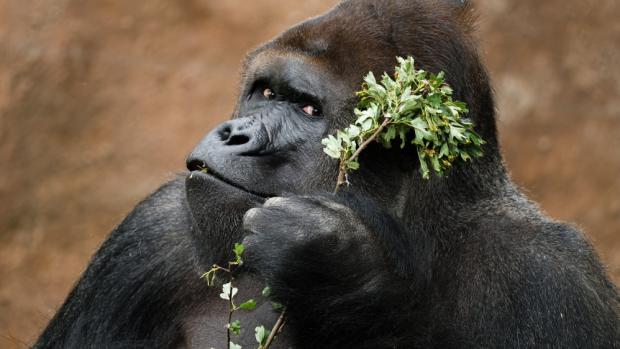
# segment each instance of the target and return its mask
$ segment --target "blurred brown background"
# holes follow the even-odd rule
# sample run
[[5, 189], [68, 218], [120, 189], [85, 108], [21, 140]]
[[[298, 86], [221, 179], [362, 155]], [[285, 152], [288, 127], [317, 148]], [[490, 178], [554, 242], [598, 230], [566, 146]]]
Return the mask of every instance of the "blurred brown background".
[[[184, 167], [184, 158], [202, 135], [231, 113], [242, 56], [251, 48], [297, 22], [331, 7], [335, 1], [155, 0], [146, 1], [0, 0], [0, 348], [23, 347], [32, 342], [58, 307], [104, 237], [140, 199]], [[620, 282], [620, 97], [620, 3], [616, 0], [494, 0], [477, 2], [481, 17], [479, 37], [497, 91], [501, 138], [508, 165], [515, 179], [552, 217], [577, 223], [589, 234], [615, 282]]]

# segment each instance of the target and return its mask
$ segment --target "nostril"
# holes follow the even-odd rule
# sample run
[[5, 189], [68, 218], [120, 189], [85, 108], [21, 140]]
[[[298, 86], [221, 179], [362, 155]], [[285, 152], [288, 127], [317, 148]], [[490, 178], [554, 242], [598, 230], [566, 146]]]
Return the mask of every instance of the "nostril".
[[219, 134], [221, 141], [223, 141], [225, 142], [229, 140], [231, 133], [231, 129], [230, 127], [226, 127], [221, 130], [220, 130]]
[[197, 159], [190, 159], [187, 163], [187, 167], [189, 171], [200, 171], [206, 168], [207, 168], [206, 164], [204, 161]]
[[226, 140], [226, 144], [228, 145], [241, 145], [249, 142], [250, 138], [248, 136], [244, 135], [234, 135], [230, 137], [229, 137], [227, 142]]

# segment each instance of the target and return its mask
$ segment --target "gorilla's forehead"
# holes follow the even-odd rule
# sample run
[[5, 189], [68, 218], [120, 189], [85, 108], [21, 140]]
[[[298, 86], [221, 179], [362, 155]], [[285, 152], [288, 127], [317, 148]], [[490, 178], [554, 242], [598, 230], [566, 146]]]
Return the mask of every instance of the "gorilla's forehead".
[[364, 74], [371, 70], [393, 67], [397, 51], [390, 37], [390, 32], [382, 27], [380, 18], [364, 6], [346, 6], [342, 4], [324, 15], [310, 19], [288, 30], [248, 55], [246, 59], [246, 74], [258, 73], [269, 69], [268, 65], [278, 64], [283, 69], [290, 73], [310, 69], [315, 73], [320, 74], [322, 79], [332, 77], [341, 82], [348, 88], [358, 86]]
[[350, 90], [350, 82], [338, 75], [331, 72], [329, 68], [329, 63], [323, 59], [302, 54], [297, 52], [285, 51], [274, 49], [268, 49], [262, 51], [253, 57], [246, 67], [246, 78], [248, 82], [255, 81], [266, 81], [272, 86], [284, 85], [288, 88], [294, 89], [296, 92], [314, 96], [321, 100], [338, 95]]
[[454, 43], [463, 33], [470, 31], [466, 23], [468, 10], [458, 1], [436, 0], [397, 0], [387, 1], [365, 0], [352, 0], [343, 2], [325, 14], [308, 20], [291, 28], [249, 55], [247, 62], [251, 62], [259, 56], [265, 55], [269, 57], [280, 55], [302, 57], [307, 64], [338, 77], [340, 81], [346, 81], [349, 87], [357, 86], [366, 72], [371, 71], [379, 74], [385, 71], [393, 71], [396, 56], [413, 56], [420, 62], [433, 70], [440, 70], [449, 64], [450, 57], [457, 55], [459, 49]]

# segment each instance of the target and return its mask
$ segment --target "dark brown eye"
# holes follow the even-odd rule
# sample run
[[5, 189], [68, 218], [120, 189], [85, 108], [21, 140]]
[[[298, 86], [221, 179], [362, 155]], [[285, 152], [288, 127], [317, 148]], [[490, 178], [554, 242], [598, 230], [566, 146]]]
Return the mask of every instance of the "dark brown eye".
[[307, 105], [302, 108], [302, 109], [305, 113], [311, 116], [319, 116], [320, 114], [319, 109], [315, 107], [312, 105]]
[[268, 99], [272, 99], [275, 98], [276, 95], [275, 94], [270, 88], [265, 88], [263, 91], [263, 96]]

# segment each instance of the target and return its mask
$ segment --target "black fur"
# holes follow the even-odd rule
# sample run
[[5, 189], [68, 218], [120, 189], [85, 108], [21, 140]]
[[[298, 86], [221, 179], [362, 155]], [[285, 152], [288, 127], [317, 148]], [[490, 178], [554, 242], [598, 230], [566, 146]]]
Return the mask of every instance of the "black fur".
[[[191, 175], [172, 181], [139, 205], [107, 239], [58, 313], [36, 343], [35, 348], [191, 348], [225, 348], [226, 305], [198, 277], [213, 264], [229, 261], [233, 243], [243, 241], [247, 247], [246, 266], [238, 276], [243, 298], [258, 295], [265, 282], [272, 287], [274, 299], [287, 304], [287, 321], [273, 348], [620, 348], [620, 298], [589, 243], [575, 227], [546, 218], [511, 182], [503, 166], [496, 136], [494, 103], [491, 88], [473, 40], [471, 8], [468, 1], [395, 0], [347, 0], [326, 14], [298, 25], [248, 55], [234, 118], [210, 132], [187, 159]], [[335, 182], [337, 164], [322, 153], [321, 138], [351, 122], [356, 91], [366, 71], [393, 71], [396, 56], [414, 56], [421, 67], [431, 71], [444, 70], [458, 98], [467, 102], [478, 131], [487, 142], [484, 158], [467, 163], [457, 163], [447, 178], [421, 179], [414, 153], [372, 146], [362, 155], [362, 169], [351, 176], [351, 186], [336, 195], [328, 194]], [[272, 325], [277, 316], [264, 299], [256, 312], [240, 314], [245, 330], [237, 342], [252, 348], [255, 324]], [[305, 115], [302, 108], [308, 104], [319, 108], [322, 116]], [[267, 87], [275, 93], [274, 98], [264, 98]], [[207, 166], [210, 175], [198, 171]]]

